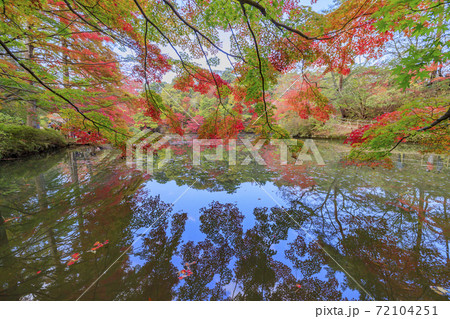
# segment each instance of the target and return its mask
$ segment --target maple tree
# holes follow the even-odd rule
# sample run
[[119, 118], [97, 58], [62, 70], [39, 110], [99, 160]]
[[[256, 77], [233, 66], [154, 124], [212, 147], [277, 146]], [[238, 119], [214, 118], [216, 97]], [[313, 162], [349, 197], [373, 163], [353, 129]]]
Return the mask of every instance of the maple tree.
[[[85, 5], [69, 1], [49, 1], [3, 2], [3, 13], [0, 20], [2, 33], [1, 45], [4, 51], [0, 60], [2, 73], [1, 82], [1, 93], [6, 105], [13, 96], [13, 101], [20, 100], [28, 109], [27, 124], [35, 127], [39, 125], [37, 117], [38, 109], [47, 112], [59, 112], [66, 121], [62, 129], [83, 143], [107, 140], [114, 143], [119, 144], [126, 138], [132, 115], [139, 102], [138, 96], [130, 89], [133, 79], [123, 71], [123, 57], [116, 52], [114, 41], [119, 39], [135, 51], [138, 60], [144, 57], [142, 45], [139, 44], [139, 36], [129, 28], [129, 23], [122, 19], [133, 16], [123, 10], [120, 18], [116, 16], [114, 22], [123, 27], [107, 35], [91, 22], [94, 18], [80, 11], [86, 9]], [[157, 78], [169, 68], [167, 60], [156, 47], [148, 46], [153, 58], [146, 71], [153, 73], [152, 78]], [[141, 69], [136, 65], [132, 71], [140, 75]]]

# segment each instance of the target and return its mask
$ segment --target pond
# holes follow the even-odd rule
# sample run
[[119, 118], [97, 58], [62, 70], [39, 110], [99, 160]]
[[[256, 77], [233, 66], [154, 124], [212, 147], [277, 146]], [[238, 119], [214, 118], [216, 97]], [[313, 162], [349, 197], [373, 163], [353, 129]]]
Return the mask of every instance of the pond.
[[174, 145], [172, 160], [151, 174], [129, 166], [116, 150], [86, 147], [66, 150], [23, 160], [0, 163], [0, 300], [305, 300], [449, 300], [444, 290], [450, 290], [449, 211], [450, 170], [448, 157], [421, 155], [408, 147], [397, 151], [386, 165], [373, 167], [349, 165], [343, 158], [349, 149], [340, 142], [315, 141], [325, 165], [318, 165], [313, 156], [301, 165], [281, 165], [277, 149], [267, 146], [260, 150], [267, 165], [261, 165], [253, 160], [247, 165], [241, 164], [248, 154], [239, 148], [237, 165], [202, 158], [200, 165], [193, 165], [188, 145]]

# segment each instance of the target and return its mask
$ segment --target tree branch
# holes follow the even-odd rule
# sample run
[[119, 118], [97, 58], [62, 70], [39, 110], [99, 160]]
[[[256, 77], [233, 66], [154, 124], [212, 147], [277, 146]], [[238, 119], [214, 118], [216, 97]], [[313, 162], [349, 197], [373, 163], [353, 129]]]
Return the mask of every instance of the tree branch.
[[450, 107], [445, 114], [439, 118], [437, 119], [429, 125], [418, 130], [419, 131], [425, 131], [432, 128], [437, 125], [443, 121], [448, 120], [450, 117]]
[[83, 21], [85, 23], [99, 32], [115, 40], [119, 43], [122, 43], [123, 45], [127, 45], [123, 41], [112, 34], [109, 34], [102, 29], [92, 23], [88, 21], [77, 12], [76, 11], [70, 4], [67, 0], [63, 0], [65, 4], [66, 4], [70, 11]]
[[260, 74], [262, 89], [262, 94], [264, 110], [264, 114], [266, 119], [266, 122], [271, 131], [277, 131], [272, 128], [268, 115], [268, 112], [266, 99], [265, 84], [265, 80], [262, 69], [262, 63], [257, 40], [255, 35], [251, 27], [244, 5], [244, 3], [240, 1], [241, 8], [243, 12], [248, 27], [253, 39], [259, 65], [258, 69]]
[[238, 0], [241, 5], [246, 4], [247, 4], [257, 9], [261, 12], [261, 14], [267, 18], [274, 24], [279, 27], [283, 28], [296, 34], [308, 40], [313, 40], [317, 38], [311, 37], [310, 37], [302, 32], [284, 24], [268, 16], [268, 14], [266, 10], [263, 6], [256, 2], [252, 0]]
[[163, 1], [185, 25], [192, 29], [196, 34], [198, 34], [211, 44], [211, 45], [219, 51], [228, 56], [243, 60], [244, 61], [243, 57], [235, 55], [232, 54], [225, 51], [219, 47], [210, 39], [205, 35], [198, 29], [185, 20], [178, 12], [175, 8], [169, 1], [165, 0], [163, 0]]
[[[152, 27], [156, 29], [159, 34], [167, 41], [170, 46], [174, 51], [180, 60], [182, 66], [186, 71], [186, 72], [194, 78], [200, 81], [205, 82], [209, 82], [198, 78], [188, 70], [188, 66], [189, 68], [194, 69], [188, 65], [183, 59], [180, 54], [166, 34], [155, 24], [149, 18], [138, 1], [137, 0], [133, 0], [133, 1], [138, 8], [140, 12], [144, 18]], [[197, 72], [195, 69], [193, 71]]]

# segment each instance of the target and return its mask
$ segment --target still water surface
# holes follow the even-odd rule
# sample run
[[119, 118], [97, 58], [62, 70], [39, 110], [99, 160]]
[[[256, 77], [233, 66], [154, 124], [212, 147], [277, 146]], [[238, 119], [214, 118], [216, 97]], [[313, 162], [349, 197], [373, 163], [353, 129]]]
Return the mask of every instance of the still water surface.
[[[423, 156], [412, 151], [392, 155], [392, 167], [358, 167], [346, 164], [342, 159], [347, 149], [338, 142], [316, 141], [326, 166], [308, 162], [301, 166], [277, 164], [278, 152], [268, 147], [263, 153], [267, 166], [255, 164], [230, 166], [225, 162], [202, 161], [201, 166], [193, 166], [187, 149], [179, 146], [174, 149], [176, 156], [166, 167], [149, 175], [127, 166], [116, 151], [82, 148], [62, 151], [54, 154], [0, 164], [0, 300], [165, 300], [449, 300], [448, 296], [437, 293], [435, 286], [450, 290], [449, 249], [450, 226], [449, 213], [450, 168], [447, 158]], [[238, 164], [248, 155], [238, 151]]]

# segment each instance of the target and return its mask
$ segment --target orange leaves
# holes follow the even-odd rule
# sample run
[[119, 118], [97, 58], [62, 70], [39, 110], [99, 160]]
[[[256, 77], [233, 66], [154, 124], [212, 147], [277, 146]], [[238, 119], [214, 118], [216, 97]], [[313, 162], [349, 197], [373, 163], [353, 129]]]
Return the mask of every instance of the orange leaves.
[[146, 105], [144, 99], [139, 99], [143, 105], [144, 104], [146, 106], [144, 111], [144, 115], [150, 117], [157, 122], [161, 120], [161, 111], [156, 103], [150, 99], [148, 101]]
[[96, 244], [95, 242], [93, 248], [92, 248], [87, 252], [96, 253], [97, 250], [105, 245], [109, 243], [109, 240], [107, 240], [103, 243], [101, 243], [97, 241]]
[[[93, 247], [89, 250], [86, 252], [95, 253], [99, 248], [103, 247], [109, 243], [109, 240], [107, 240], [102, 243], [98, 241], [94, 243]], [[80, 260], [81, 256], [81, 254], [80, 253], [76, 253], [72, 255], [71, 254], [71, 259], [68, 261], [67, 266], [70, 266], [74, 264]]]
[[181, 113], [174, 113], [176, 114], [171, 113], [166, 115], [167, 116], [165, 120], [162, 122], [169, 125], [169, 130], [171, 133], [175, 133], [181, 136], [185, 135], [184, 134], [184, 130], [181, 124], [183, 124], [182, 123], [177, 115]]
[[184, 74], [183, 76], [179, 77], [174, 80], [174, 88], [182, 91], [187, 92], [191, 89], [202, 94], [207, 94], [211, 92], [215, 93], [216, 97], [218, 97], [217, 88], [222, 94], [222, 90], [227, 87], [229, 87], [228, 83], [224, 80], [218, 74], [214, 73], [211, 74], [209, 71], [202, 69], [198, 69], [196, 73], [192, 74]]
[[70, 266], [74, 264], [80, 259], [80, 254], [78, 253], [76, 253], [70, 256], [72, 257], [67, 264], [67, 266]]
[[192, 275], [193, 274], [191, 270], [187, 269], [189, 270], [187, 270], [184, 269], [179, 272], [180, 276], [177, 278], [180, 280], [184, 279]]
[[180, 270], [178, 273], [178, 279], [181, 280], [186, 278], [192, 275], [193, 275], [193, 273], [190, 267], [198, 262], [194, 261], [193, 262], [187, 263], [185, 263], [185, 269]]
[[[123, 86], [125, 68], [120, 64], [124, 54], [117, 53], [117, 45], [110, 45], [113, 39], [132, 50], [134, 49], [130, 39], [139, 38], [131, 30], [137, 19], [132, 17], [124, 1], [116, 1], [117, 6], [113, 7], [111, 0], [98, 2], [54, 1], [38, 1], [19, 1], [9, 2], [1, 19], [3, 27], [1, 32], [13, 39], [18, 30], [24, 30], [23, 39], [30, 39], [34, 49], [33, 58], [28, 67], [42, 83], [51, 94], [41, 89], [32, 97], [43, 109], [58, 112], [64, 112], [69, 108], [74, 109], [81, 116], [68, 118], [69, 128], [76, 128], [86, 131], [91, 130], [100, 131], [111, 143], [120, 144], [124, 137], [109, 138], [115, 134], [125, 136], [126, 130], [121, 124], [128, 119], [125, 114], [118, 113], [116, 108], [131, 105], [136, 95], [127, 94]], [[11, 76], [22, 81], [30, 81], [32, 72], [24, 77], [24, 72], [17, 69], [18, 63], [15, 63], [16, 67], [7, 69]], [[106, 114], [111, 121], [97, 121], [98, 117], [94, 113], [92, 118], [85, 114], [85, 118], [81, 114], [84, 107]], [[7, 20], [9, 15], [17, 17], [17, 23], [11, 24], [6, 28]], [[17, 48], [17, 43], [13, 41], [7, 44], [14, 53]], [[120, 18], [124, 21], [124, 31], [118, 28]], [[82, 6], [90, 7], [91, 3], [95, 9], [95, 18], [93, 12]], [[0, 58], [0, 65], [4, 70], [4, 62]], [[76, 121], [83, 117], [81, 125]], [[106, 23], [100, 26], [100, 20]], [[133, 70], [127, 69], [128, 74]]]
[[278, 165], [274, 163], [271, 166], [271, 170], [280, 175], [277, 181], [277, 185], [296, 186], [301, 192], [304, 190], [310, 189], [316, 186], [316, 181], [311, 175], [306, 168], [306, 165]]
[[132, 44], [134, 44], [134, 49], [137, 53], [137, 58], [138, 62], [134, 68], [139, 79], [143, 81], [146, 79], [151, 82], [161, 82], [163, 75], [167, 73], [171, 68], [169, 61], [169, 57], [166, 55], [161, 53], [161, 51], [156, 45], [150, 44], [146, 44], [147, 48], [145, 48], [145, 44], [142, 45], [136, 41]]
[[277, 109], [276, 114], [286, 113], [288, 111], [293, 111], [297, 113], [301, 119], [306, 119], [312, 117], [323, 122], [327, 121], [334, 110], [326, 97], [321, 93], [319, 88], [305, 77], [303, 79], [295, 83], [284, 96], [281, 101], [275, 101]]
[[100, 144], [105, 143], [108, 141], [106, 139], [96, 132], [90, 131], [91, 130], [85, 131], [84, 130], [74, 127], [64, 127], [60, 130], [68, 133], [69, 137], [76, 139], [76, 143], [84, 145], [85, 144]]
[[[275, 70], [279, 72], [284, 73], [288, 72], [294, 68], [297, 62], [296, 56], [301, 53], [306, 49], [305, 45], [293, 43], [291, 40], [283, 39], [274, 46], [269, 55], [268, 58], [269, 61], [275, 69]], [[297, 52], [296, 50], [302, 50], [301, 52]]]
[[5, 219], [3, 217], [4, 223], [5, 223], [15, 220], [19, 219], [19, 217], [14, 217]]
[[77, 39], [83, 41], [94, 41], [92, 42], [100, 41], [104, 41], [109, 42], [113, 40], [111, 38], [106, 36], [102, 36], [101, 33], [97, 32], [79, 32], [77, 33], [72, 34], [72, 38], [75, 39]]
[[319, 38], [320, 40], [312, 43], [311, 48], [317, 56], [313, 63], [318, 66], [326, 66], [326, 72], [336, 72], [344, 75], [348, 74], [348, 67], [353, 64], [356, 57], [363, 55], [369, 59], [376, 58], [381, 55], [384, 44], [388, 41], [392, 39], [393, 33], [389, 31], [387, 32], [380, 32], [374, 26], [376, 20], [372, 18], [372, 13], [376, 12], [379, 3], [375, 2], [367, 6], [367, 1], [361, 0], [343, 1], [338, 8], [325, 15], [321, 20], [323, 24]]

